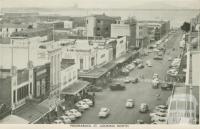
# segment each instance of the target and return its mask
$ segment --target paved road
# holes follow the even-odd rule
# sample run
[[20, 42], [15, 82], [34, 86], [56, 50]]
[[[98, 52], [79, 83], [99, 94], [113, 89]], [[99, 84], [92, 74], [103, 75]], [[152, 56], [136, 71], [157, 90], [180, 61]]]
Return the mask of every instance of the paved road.
[[[109, 89], [105, 89], [103, 92], [99, 93], [96, 94], [96, 100], [95, 107], [93, 107], [84, 112], [82, 118], [79, 119], [74, 122], [76, 124], [132, 124], [136, 123], [137, 119], [141, 119], [145, 121], [145, 123], [150, 123], [150, 118], [148, 113], [142, 114], [138, 112], [139, 110], [140, 103], [144, 102], [148, 103], [150, 107], [150, 112], [154, 107], [159, 104], [165, 104], [167, 100], [171, 93], [171, 91], [161, 91], [161, 89], [153, 89], [151, 88], [151, 84], [146, 82], [141, 82], [137, 84], [126, 84], [126, 90], [124, 91], [110, 91]], [[153, 60], [153, 53], [148, 56], [144, 57], [143, 60], [151, 60], [153, 67], [146, 67], [143, 69], [136, 69], [131, 72], [129, 76], [132, 77], [137, 76], [141, 74], [145, 74], [145, 78], [149, 79], [153, 77], [153, 73], [158, 73], [160, 78], [164, 79], [167, 70], [170, 63], [167, 59], [168, 59], [169, 55], [164, 55], [164, 60], [160, 61], [157, 61]], [[171, 37], [166, 45], [167, 50], [171, 51], [170, 52], [170, 56], [175, 57], [180, 54], [179, 53], [178, 49], [180, 38], [181, 40], [181, 34], [176, 34], [175, 36]], [[100, 119], [97, 115], [101, 107], [106, 107], [111, 109], [111, 114], [108, 118], [104, 119]], [[131, 109], [126, 109], [125, 106], [126, 100], [128, 99], [131, 98], [135, 100], [135, 104], [136, 104], [135, 108]], [[161, 95], [161, 100], [156, 100], [156, 96], [154, 96], [158, 93], [162, 94]], [[177, 51], [173, 51], [171, 50], [173, 47], [177, 48]]]

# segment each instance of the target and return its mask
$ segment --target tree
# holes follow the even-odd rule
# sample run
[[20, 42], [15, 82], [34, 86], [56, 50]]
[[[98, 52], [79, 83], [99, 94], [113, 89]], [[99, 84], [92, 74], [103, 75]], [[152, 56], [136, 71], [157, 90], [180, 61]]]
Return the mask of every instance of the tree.
[[185, 21], [181, 27], [182, 30], [186, 32], [189, 32], [190, 30], [190, 23], [186, 22]]

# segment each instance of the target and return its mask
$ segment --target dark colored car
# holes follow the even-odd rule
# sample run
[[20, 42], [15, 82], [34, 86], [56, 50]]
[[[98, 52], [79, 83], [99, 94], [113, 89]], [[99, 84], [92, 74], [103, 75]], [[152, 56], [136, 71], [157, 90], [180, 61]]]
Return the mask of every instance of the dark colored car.
[[123, 86], [120, 84], [112, 84], [110, 87], [111, 90], [125, 90], [125, 86]]
[[131, 79], [131, 82], [134, 83], [138, 83], [139, 79], [138, 81], [138, 78], [135, 78]]
[[162, 60], [164, 59], [160, 56], [156, 56], [155, 55], [154, 60]]
[[100, 92], [104, 90], [100, 87], [96, 87], [98, 86], [91, 85], [89, 89], [87, 90], [90, 92]]

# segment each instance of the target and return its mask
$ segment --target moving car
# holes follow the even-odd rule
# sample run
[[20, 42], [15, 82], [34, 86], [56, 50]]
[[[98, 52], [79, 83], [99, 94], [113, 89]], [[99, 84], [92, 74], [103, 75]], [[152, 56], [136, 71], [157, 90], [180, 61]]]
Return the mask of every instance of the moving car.
[[153, 75], [153, 79], [158, 78], [159, 77], [157, 73], [154, 73]]
[[152, 67], [152, 63], [150, 61], [146, 61], [146, 65], [149, 67]]
[[100, 87], [96, 87], [98, 86], [91, 85], [89, 89], [87, 90], [90, 92], [100, 92], [104, 90]]
[[109, 116], [110, 112], [110, 109], [103, 107], [102, 109], [101, 107], [99, 114], [97, 115], [101, 118], [107, 118], [105, 117]]
[[62, 120], [64, 124], [71, 124], [72, 123], [69, 117], [67, 116], [60, 116], [60, 120]]
[[93, 104], [93, 102], [89, 99], [83, 99], [82, 101], [86, 103], [87, 105], [92, 106]]
[[128, 99], [126, 102], [126, 107], [129, 108], [133, 108], [134, 107], [134, 103], [133, 99]]
[[112, 84], [110, 87], [110, 89], [114, 91], [115, 90], [125, 90], [125, 86], [123, 86], [120, 84]]
[[71, 113], [77, 118], [81, 117], [82, 115], [79, 111], [75, 109], [72, 109], [68, 111]]
[[146, 113], [149, 109], [147, 104], [146, 103], [142, 103], [140, 106], [139, 112], [144, 113]]
[[152, 88], [158, 88], [159, 87], [159, 83], [160, 83], [158, 78], [154, 78], [152, 81]]

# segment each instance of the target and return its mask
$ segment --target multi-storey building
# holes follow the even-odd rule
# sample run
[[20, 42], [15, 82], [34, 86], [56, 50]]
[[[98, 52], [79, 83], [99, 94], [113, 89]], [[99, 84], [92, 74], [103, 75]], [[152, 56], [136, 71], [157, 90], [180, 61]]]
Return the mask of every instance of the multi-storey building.
[[116, 21], [116, 19], [105, 15], [105, 14], [101, 15], [93, 15], [86, 17], [86, 22], [87, 36], [90, 37], [100, 36], [105, 37], [110, 37], [111, 28], [111, 24], [115, 23]]

